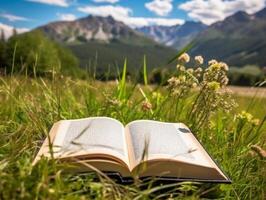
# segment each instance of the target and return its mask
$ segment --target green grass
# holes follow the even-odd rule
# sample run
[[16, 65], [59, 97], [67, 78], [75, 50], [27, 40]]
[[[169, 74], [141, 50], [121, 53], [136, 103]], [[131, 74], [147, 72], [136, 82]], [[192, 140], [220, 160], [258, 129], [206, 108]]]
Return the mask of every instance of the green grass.
[[[186, 121], [184, 116], [174, 116], [171, 109], [161, 109], [160, 105], [167, 104], [165, 108], [169, 107], [173, 100], [171, 96], [164, 104], [159, 96], [151, 98], [153, 91], [148, 87], [144, 88], [146, 98], [150, 100], [153, 106], [152, 112], [142, 110], [142, 103], [144, 99], [138, 87], [129, 84], [125, 89], [125, 82], [119, 86], [124, 91], [117, 93], [117, 85], [90, 81], [72, 80], [68, 78], [50, 80], [38, 78], [33, 80], [25, 77], [15, 77], [11, 78], [2, 78], [0, 82], [0, 119], [1, 123], [0, 128], [1, 139], [0, 144], [0, 199], [78, 199], [82, 198], [113, 199], [149, 199], [161, 196], [162, 199], [169, 197], [197, 199], [201, 197], [235, 199], [249, 199], [254, 198], [261, 199], [265, 198], [265, 160], [260, 159], [258, 155], [250, 153], [250, 144], [265, 145], [262, 134], [265, 129], [257, 132], [256, 126], [251, 133], [246, 129], [250, 125], [246, 124], [242, 131], [234, 133], [239, 123], [233, 119], [238, 110], [228, 114], [216, 113], [212, 116], [212, 129], [204, 126], [194, 133], [201, 138], [204, 145], [233, 181], [232, 185], [217, 185], [189, 183], [180, 183], [164, 185], [154, 185], [150, 183], [136, 183], [129, 185], [120, 185], [100, 175], [90, 174], [83, 175], [62, 173], [62, 164], [54, 162], [48, 164], [47, 160], [43, 160], [35, 167], [30, 166], [32, 161], [53, 123], [61, 119], [68, 119], [95, 116], [110, 116], [118, 119], [125, 124], [135, 119], [146, 118], [167, 121]], [[259, 118], [263, 117], [263, 106], [262, 102], [254, 104], [251, 111], [257, 114], [254, 110], [260, 111]], [[239, 109], [244, 110], [251, 98], [238, 97], [238, 101], [242, 103]], [[248, 135], [252, 135], [256, 137], [248, 142]], [[119, 104], [114, 103], [116, 96], [120, 98]], [[232, 138], [235, 133], [238, 140]]]
[[[245, 97], [233, 97], [225, 93], [220, 93], [217, 80], [209, 75], [207, 85], [205, 81], [198, 83], [199, 91], [192, 88], [195, 78], [189, 71], [181, 72], [177, 79], [184, 82], [166, 87], [156, 87], [136, 85], [126, 81], [126, 67], [127, 63], [125, 60], [123, 75], [117, 84], [113, 82], [105, 83], [92, 80], [77, 80], [56, 75], [51, 79], [42, 77], [29, 78], [25, 76], [13, 76], [0, 78], [0, 178], [0, 199], [154, 199], [195, 199], [204, 198], [227, 199], [265, 199], [266, 177], [265, 159], [251, 150], [251, 145], [257, 145], [265, 149], [266, 145], [265, 108], [264, 99]], [[42, 143], [54, 122], [63, 119], [83, 118], [92, 116], [107, 116], [115, 118], [125, 124], [136, 119], [150, 119], [174, 122], [183, 122], [187, 124], [201, 141], [209, 152], [233, 181], [232, 185], [189, 183], [191, 182], [161, 184], [151, 181], [145, 182], [137, 181], [128, 185], [119, 184], [100, 173], [74, 174], [64, 173], [64, 164], [53, 160], [49, 162], [43, 158], [34, 168], [31, 164]], [[234, 106], [234, 98], [239, 104], [238, 108]], [[242, 110], [246, 110], [255, 116], [243, 112]], [[255, 118], [260, 118], [259, 124]]]
[[249, 112], [256, 117], [262, 119], [265, 115], [266, 110], [266, 106], [265, 104], [266, 98], [264, 97], [257, 97], [255, 93], [255, 97], [243, 96], [234, 96], [234, 97], [238, 103], [238, 110], [245, 110]]

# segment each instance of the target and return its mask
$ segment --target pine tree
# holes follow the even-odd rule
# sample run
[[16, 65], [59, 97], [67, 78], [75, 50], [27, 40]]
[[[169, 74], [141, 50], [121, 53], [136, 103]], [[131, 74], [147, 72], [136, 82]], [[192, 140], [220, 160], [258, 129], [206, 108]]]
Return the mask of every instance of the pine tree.
[[5, 53], [6, 48], [5, 37], [4, 31], [5, 30], [1, 29], [0, 41], [0, 74], [2, 70], [1, 68], [2, 68], [4, 67], [6, 62], [5, 57], [6, 51]]
[[16, 36], [17, 35], [17, 31], [16, 28], [13, 28], [13, 32], [12, 36]]
[[5, 42], [5, 34], [3, 29], [1, 29], [1, 35], [0, 40], [1, 42]]

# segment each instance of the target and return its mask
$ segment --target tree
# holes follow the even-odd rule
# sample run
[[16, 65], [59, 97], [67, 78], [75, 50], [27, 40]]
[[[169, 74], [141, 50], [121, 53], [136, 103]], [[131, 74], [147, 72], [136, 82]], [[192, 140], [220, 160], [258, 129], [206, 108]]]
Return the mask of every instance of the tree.
[[5, 53], [6, 49], [6, 45], [5, 40], [4, 30], [2, 29], [1, 28], [0, 48], [0, 68], [4, 68], [6, 64], [6, 56], [5, 58], [6, 51]]
[[1, 29], [1, 36], [0, 40], [1, 42], [5, 42], [5, 34], [3, 29]]
[[15, 64], [14, 68], [14, 72], [20, 72], [27, 69], [28, 73], [32, 73], [36, 72], [39, 76], [40, 75], [53, 71], [57, 72], [62, 71], [66, 69], [78, 69], [78, 64], [77, 59], [69, 52], [63, 48], [59, 45], [55, 43], [48, 38], [39, 30], [29, 32], [13, 36], [10, 38], [7, 44], [7, 54], [9, 67], [8, 70], [10, 73], [13, 60], [13, 56], [15, 52], [14, 60]]
[[12, 36], [16, 36], [17, 35], [17, 31], [16, 28], [13, 28], [13, 32]]

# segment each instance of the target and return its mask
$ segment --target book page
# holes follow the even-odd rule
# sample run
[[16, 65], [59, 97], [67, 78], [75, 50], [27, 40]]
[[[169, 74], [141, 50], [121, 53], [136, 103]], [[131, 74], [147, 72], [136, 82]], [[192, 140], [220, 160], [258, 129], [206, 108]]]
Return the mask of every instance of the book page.
[[185, 162], [194, 163], [201, 165], [209, 166], [209, 162], [201, 151], [199, 150], [198, 145], [194, 141], [194, 137], [190, 130], [188, 129], [180, 123], [169, 123], [147, 120], [140, 120], [129, 123], [131, 124], [126, 125], [129, 130], [132, 145], [135, 159], [135, 165], [144, 160], [159, 159], [161, 158], [177, 160]]
[[105, 117], [95, 117], [93, 118], [89, 118], [74, 120], [65, 120], [61, 122], [61, 128], [62, 132], [57, 134], [53, 144], [55, 151], [56, 156], [63, 157], [84, 154], [109, 154], [119, 158], [128, 163], [128, 156], [123, 125], [118, 121], [114, 119]]

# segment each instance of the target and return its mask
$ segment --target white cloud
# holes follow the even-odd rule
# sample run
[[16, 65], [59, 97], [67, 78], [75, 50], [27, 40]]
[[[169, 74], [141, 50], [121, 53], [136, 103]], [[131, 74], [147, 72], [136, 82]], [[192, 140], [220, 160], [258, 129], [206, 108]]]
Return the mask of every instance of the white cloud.
[[17, 21], [26, 21], [30, 20], [24, 17], [14, 15], [6, 13], [2, 13], [4, 14], [0, 14], [0, 17], [4, 18], [12, 22]]
[[98, 3], [116, 3], [120, 1], [118, 0], [93, 0], [93, 2]]
[[58, 6], [64, 7], [68, 7], [70, 3], [70, 1], [68, 0], [26, 0], [26, 1], [39, 3]]
[[152, 12], [153, 12], [158, 15], [161, 16], [167, 16], [172, 10], [173, 9], [172, 0], [153, 0], [153, 1], [146, 3], [145, 2], [145, 7]]
[[[3, 30], [5, 35], [6, 39], [10, 37], [11, 35], [12, 37], [14, 27], [12, 26], [11, 26], [4, 24], [0, 23], [0, 31]], [[25, 28], [16, 28], [17, 33], [21, 33], [29, 31], [31, 29]]]
[[131, 17], [129, 18], [124, 20], [123, 22], [127, 24], [132, 27], [139, 27], [143, 26], [158, 25], [167, 26], [171, 26], [179, 24], [183, 24], [184, 22], [185, 21], [181, 19], [169, 18], [153, 18], [135, 17]]
[[90, 6], [82, 7], [78, 8], [78, 10], [84, 13], [99, 16], [108, 17], [106, 16], [111, 16], [115, 19], [119, 21], [121, 21], [130, 26], [135, 27], [145, 26], [152, 25], [161, 25], [170, 26], [178, 24], [182, 24], [184, 21], [180, 19], [172, 18], [154, 18], [134, 17], [132, 16], [133, 12], [130, 8], [119, 6], [113, 6], [109, 5], [107, 6]]
[[215, 22], [220, 21], [240, 10], [245, 11], [250, 14], [252, 14], [264, 8], [265, 6], [265, 0], [190, 0], [186, 2], [179, 5], [178, 8], [188, 12], [188, 16], [195, 20], [198, 20], [206, 24], [211, 24]]
[[105, 5], [107, 6], [91, 6], [79, 7], [78, 10], [84, 13], [106, 17], [110, 15], [114, 17], [114, 18], [120, 20], [129, 17], [130, 13], [131, 15], [133, 11], [130, 8], [119, 6]]
[[58, 16], [60, 20], [67, 21], [73, 21], [77, 19], [77, 18], [74, 14], [70, 14], [66, 13], [65, 14], [59, 13], [56, 15]]

